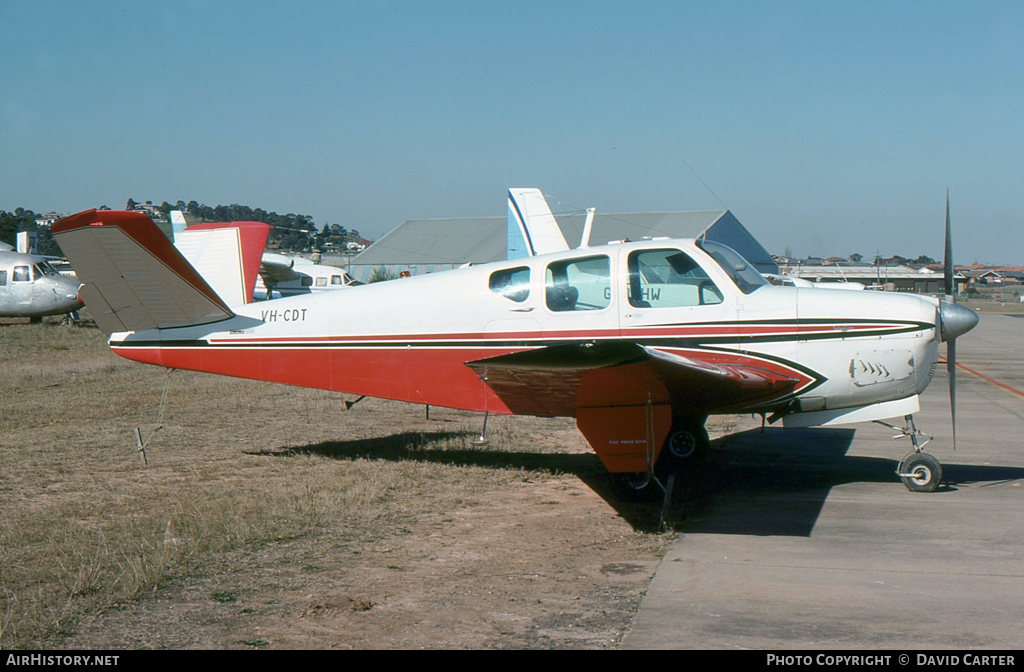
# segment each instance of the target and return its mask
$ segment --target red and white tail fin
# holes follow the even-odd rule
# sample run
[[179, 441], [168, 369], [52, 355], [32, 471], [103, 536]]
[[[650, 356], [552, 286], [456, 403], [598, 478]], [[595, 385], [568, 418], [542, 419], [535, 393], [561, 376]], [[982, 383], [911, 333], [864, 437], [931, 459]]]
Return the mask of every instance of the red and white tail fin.
[[230, 308], [234, 308], [252, 302], [254, 291], [263, 253], [269, 234], [270, 226], [260, 222], [232, 222], [194, 225], [175, 235], [174, 245]]
[[220, 321], [231, 317], [235, 314], [147, 215], [138, 212], [89, 210], [66, 218], [53, 225], [51, 231], [83, 284], [80, 293], [99, 328], [106, 333], [191, 326]]

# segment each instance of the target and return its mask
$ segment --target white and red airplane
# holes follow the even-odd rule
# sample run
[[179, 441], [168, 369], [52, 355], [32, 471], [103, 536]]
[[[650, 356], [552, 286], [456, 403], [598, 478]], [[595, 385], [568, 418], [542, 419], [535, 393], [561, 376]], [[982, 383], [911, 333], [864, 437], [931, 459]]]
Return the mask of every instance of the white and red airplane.
[[[251, 222], [201, 226], [232, 232], [238, 263], [233, 283], [220, 278], [217, 292], [143, 213], [89, 210], [59, 221], [51, 230], [84, 284], [80, 292], [99, 327], [110, 335], [109, 346], [122, 357], [156, 365], [490, 413], [572, 417], [610, 472], [632, 474], [638, 487], [690, 464], [710, 445], [703, 425], [710, 414], [756, 413], [789, 426], [815, 426], [905, 417], [914, 449], [901, 462], [897, 473], [911, 490], [935, 490], [941, 479], [941, 464], [920, 449], [912, 417], [934, 373], [941, 341], [948, 343], [951, 378], [955, 360], [954, 339], [974, 327], [978, 316], [960, 305], [925, 296], [772, 286], [733, 249], [707, 240], [665, 239], [592, 246], [572, 250], [549, 229], [555, 222], [533, 190], [510, 190], [509, 217], [524, 228], [527, 256], [406, 279], [252, 303], [252, 290], [266, 238], [266, 225]], [[952, 284], [947, 205], [947, 285]]]

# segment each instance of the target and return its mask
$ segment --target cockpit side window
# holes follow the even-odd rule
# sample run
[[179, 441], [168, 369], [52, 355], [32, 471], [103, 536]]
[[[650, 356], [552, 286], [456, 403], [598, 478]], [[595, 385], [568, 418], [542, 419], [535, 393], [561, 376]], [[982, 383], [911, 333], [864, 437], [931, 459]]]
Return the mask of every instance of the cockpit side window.
[[12, 275], [12, 282], [31, 282], [31, 277], [28, 266], [19, 266], [14, 267]]
[[677, 249], [634, 250], [628, 257], [628, 301], [635, 308], [685, 307], [723, 303], [723, 294], [700, 266], [687, 254]]
[[600, 310], [609, 306], [611, 301], [611, 277], [609, 256], [596, 256], [559, 261], [549, 264], [546, 271], [546, 303], [549, 310], [556, 312]]
[[530, 276], [530, 269], [526, 267], [516, 267], [516, 268], [500, 270], [491, 274], [489, 278], [489, 289], [494, 292], [512, 301], [519, 303], [526, 301], [529, 296]]

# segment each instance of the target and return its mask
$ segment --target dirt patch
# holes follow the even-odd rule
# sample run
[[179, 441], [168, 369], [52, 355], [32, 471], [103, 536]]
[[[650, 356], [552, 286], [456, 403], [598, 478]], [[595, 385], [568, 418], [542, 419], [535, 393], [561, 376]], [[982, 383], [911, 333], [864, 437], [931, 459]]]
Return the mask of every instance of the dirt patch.
[[[346, 412], [342, 395], [137, 365], [115, 357], [94, 329], [68, 330], [46, 325], [0, 324], [1, 364], [16, 374], [3, 377], [0, 425], [0, 644], [7, 648], [614, 648], [628, 628], [671, 535], [657, 533], [658, 505], [625, 501], [570, 419], [490, 417], [485, 444], [477, 443], [484, 417], [478, 414], [366, 398]], [[136, 426], [147, 443], [143, 464], [132, 436]]]

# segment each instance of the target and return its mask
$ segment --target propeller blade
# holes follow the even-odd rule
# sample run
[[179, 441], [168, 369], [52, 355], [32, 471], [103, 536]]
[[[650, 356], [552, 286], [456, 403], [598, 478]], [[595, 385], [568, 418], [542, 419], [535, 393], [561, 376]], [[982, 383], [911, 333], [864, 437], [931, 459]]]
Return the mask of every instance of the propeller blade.
[[971, 330], [978, 323], [978, 316], [972, 311], [955, 303], [949, 190], [947, 188], [944, 270], [944, 287], [945, 293], [944, 302], [939, 307], [940, 339], [947, 342], [947, 369], [949, 384], [953, 444], [954, 452], [956, 448], [956, 345], [955, 340], [958, 336]]
[[956, 446], [956, 384], [955, 380], [956, 368], [956, 343], [955, 339], [947, 342], [947, 370], [949, 383], [952, 429], [953, 449], [955, 452]]
[[947, 301], [955, 302], [954, 287], [953, 264], [952, 244], [949, 199], [949, 192], [947, 188], [946, 217], [945, 240], [944, 265], [944, 292], [947, 297]]

